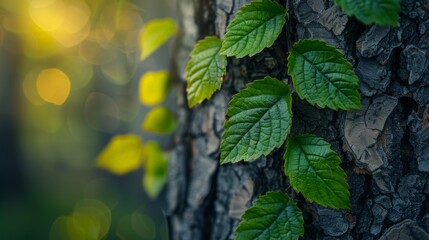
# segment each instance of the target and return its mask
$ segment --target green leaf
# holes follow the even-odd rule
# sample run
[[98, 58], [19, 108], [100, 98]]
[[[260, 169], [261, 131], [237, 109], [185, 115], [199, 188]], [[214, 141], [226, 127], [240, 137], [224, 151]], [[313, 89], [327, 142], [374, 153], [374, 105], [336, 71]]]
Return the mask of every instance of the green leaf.
[[170, 80], [170, 76], [168, 71], [159, 71], [155, 72], [149, 71], [142, 76], [140, 80], [139, 93], [140, 98], [140, 102], [146, 105], [150, 106], [159, 104], [163, 102], [166, 98]]
[[242, 90], [232, 98], [227, 111], [227, 120], [224, 125], [224, 130], [220, 147], [221, 151], [221, 164], [232, 162], [237, 162], [241, 160], [250, 161], [255, 159], [263, 155], [268, 155], [272, 150], [281, 146], [284, 142], [290, 130], [292, 120], [291, 101], [291, 93], [288, 86], [275, 78], [267, 77], [262, 80], [257, 80], [248, 84], [246, 88]]
[[336, 48], [328, 45], [323, 41], [319, 40], [310, 40], [306, 39], [295, 43], [288, 58], [288, 71], [292, 78], [296, 91], [301, 98], [306, 100], [310, 103], [318, 106], [322, 108], [327, 107], [336, 110], [341, 109], [345, 110], [361, 108], [360, 96], [358, 90], [358, 78], [354, 72], [351, 65]]
[[335, 0], [335, 4], [339, 5], [342, 9], [347, 15], [354, 16], [363, 23], [368, 25], [374, 23], [384, 25], [398, 26], [399, 24], [398, 20], [399, 16], [398, 14], [400, 10], [400, 0]]
[[330, 144], [322, 139], [313, 135], [300, 135], [288, 140], [286, 151], [284, 155], [285, 163], [284, 165], [285, 173], [290, 179], [290, 184], [297, 192], [301, 192], [306, 199], [317, 203], [323, 206], [327, 206], [338, 209], [350, 209], [350, 195], [345, 173], [339, 165], [341, 161], [339, 157], [334, 151], [330, 149]]
[[168, 166], [167, 156], [155, 141], [150, 141], [146, 143], [143, 149], [144, 163], [144, 169], [143, 186], [145, 190], [151, 198], [156, 198], [161, 191], [165, 184], [167, 180]]
[[142, 163], [141, 158], [142, 142], [140, 137], [131, 133], [126, 135], [117, 135], [113, 137], [105, 148], [101, 152], [97, 158], [97, 163], [98, 167], [102, 168], [111, 172], [118, 175], [122, 175], [134, 170], [138, 169]]
[[252, 1], [252, 2], [241, 7], [233, 21], [228, 25], [222, 46], [221, 53], [227, 56], [233, 56], [240, 58], [247, 55], [252, 56], [260, 52], [265, 48], [271, 46], [278, 37], [286, 21], [287, 10], [277, 3], [270, 1]]
[[177, 25], [175, 21], [169, 18], [163, 19], [158, 19], [150, 21], [146, 23], [142, 32], [140, 39], [142, 49], [142, 53], [140, 59], [143, 60], [145, 59], [155, 51], [162, 45], [172, 36], [177, 32]]
[[219, 54], [222, 42], [219, 38], [213, 36], [209, 36], [197, 43], [191, 53], [191, 59], [188, 63], [186, 68], [187, 74], [187, 95], [189, 108], [201, 103], [205, 99], [210, 99], [214, 92], [220, 89], [223, 76], [226, 70], [227, 61], [225, 56]]
[[153, 109], [147, 114], [147, 115], [142, 125], [142, 129], [149, 132], [159, 134], [167, 134], [171, 133], [175, 130], [177, 126], [177, 122], [175, 118], [168, 108], [164, 107], [157, 107]]
[[304, 222], [301, 210], [297, 207], [295, 202], [289, 198], [286, 194], [279, 192], [269, 192], [265, 195], [261, 196], [255, 201], [254, 206], [250, 207], [243, 215], [243, 219], [236, 230], [236, 240], [272, 239], [295, 240], [304, 235]]

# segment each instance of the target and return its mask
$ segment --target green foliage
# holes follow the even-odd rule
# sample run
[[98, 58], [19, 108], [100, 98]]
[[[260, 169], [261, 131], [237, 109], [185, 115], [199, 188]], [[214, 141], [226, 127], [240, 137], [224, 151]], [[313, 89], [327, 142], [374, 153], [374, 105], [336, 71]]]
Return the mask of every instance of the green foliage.
[[145, 190], [151, 198], [156, 198], [164, 186], [167, 180], [168, 164], [167, 156], [155, 141], [150, 141], [146, 143], [143, 149], [144, 164], [143, 164], [145, 172], [143, 179], [143, 186]]
[[270, 47], [278, 37], [286, 20], [285, 19], [287, 12], [282, 6], [275, 2], [269, 1], [252, 1], [252, 2], [241, 7], [237, 13], [235, 18], [229, 25], [222, 45], [221, 54], [225, 54], [227, 56], [236, 56], [238, 59], [247, 55], [252, 56], [258, 53], [267, 47]]
[[399, 18], [398, 14], [400, 10], [400, 0], [335, 0], [335, 3], [340, 6], [343, 11], [348, 15], [354, 16], [364, 24], [369, 24], [374, 23], [382, 25], [399, 26], [398, 19]]
[[335, 110], [341, 109], [345, 110], [361, 108], [360, 97], [358, 90], [358, 78], [354, 72], [350, 63], [344, 59], [343, 54], [333, 47], [328, 45], [324, 41], [318, 40], [310, 40], [306, 39], [295, 43], [288, 58], [288, 71], [292, 78], [296, 91], [301, 98], [306, 100], [312, 104], [323, 108], [328, 107]]
[[330, 144], [322, 139], [313, 135], [300, 135], [288, 140], [286, 151], [284, 155], [285, 163], [284, 167], [286, 176], [289, 176], [290, 183], [296, 191], [301, 192], [306, 199], [317, 203], [323, 206], [327, 206], [338, 209], [350, 209], [350, 203], [349, 199], [350, 195], [347, 183], [345, 179], [346, 175], [339, 165], [341, 161], [338, 155], [330, 149]]
[[140, 57], [141, 61], [145, 59], [158, 49], [161, 46], [171, 37], [177, 32], [177, 25], [174, 20], [169, 18], [163, 19], [158, 19], [150, 21], [146, 23], [141, 35], [140, 40], [142, 49], [142, 53]]
[[205, 99], [210, 99], [214, 92], [220, 89], [222, 82], [222, 78], [225, 72], [227, 63], [226, 62], [226, 57], [219, 54], [222, 42], [219, 38], [211, 36], [199, 41], [191, 53], [191, 59], [188, 63], [186, 68], [187, 74], [187, 95], [189, 108], [201, 103]]
[[168, 71], [162, 70], [164, 71], [157, 71], [155, 72], [151, 71], [147, 72], [141, 77], [140, 82], [139, 91], [140, 103], [150, 106], [156, 105], [162, 103], [166, 99], [169, 86], [170, 82], [170, 75]]
[[[155, 141], [150, 141], [143, 146], [140, 137], [134, 134], [118, 135], [114, 136], [106, 147], [102, 150], [97, 159], [97, 163], [98, 167], [103, 168], [117, 175], [121, 175], [137, 169], [143, 165], [145, 172], [142, 182], [145, 190], [150, 197], [155, 198], [165, 185], [167, 178], [167, 156], [161, 149]], [[142, 48], [141, 61], [147, 58], [177, 32], [177, 23], [172, 19], [166, 18], [164, 19], [156, 19], [146, 23], [140, 35], [140, 44]], [[163, 70], [159, 71], [148, 71], [140, 78], [139, 91], [139, 97], [142, 104], [150, 106], [159, 105], [166, 99], [170, 82], [170, 75], [168, 71]], [[177, 121], [171, 112], [165, 106], [159, 106], [150, 110], [146, 116], [141, 126], [142, 130], [157, 134], [170, 134], [176, 129]], [[224, 56], [224, 61], [224, 69], [226, 64], [226, 60]], [[220, 41], [219, 39], [218, 48], [220, 50]]]
[[290, 130], [292, 120], [291, 101], [291, 93], [288, 86], [275, 78], [267, 77], [262, 80], [257, 80], [251, 83], [232, 98], [227, 111], [228, 120], [225, 122], [221, 145], [221, 163], [236, 162], [241, 160], [250, 161], [256, 159], [262, 155], [266, 155], [283, 144]]
[[[242, 160], [251, 161], [276, 149], [283, 145], [290, 131], [292, 122], [292, 101], [291, 92], [288, 85], [272, 77], [266, 77], [261, 80], [255, 80], [233, 97], [229, 105], [220, 147], [220, 164], [235, 163]], [[225, 72], [226, 59], [222, 58], [222, 64], [219, 68], [220, 55], [233, 56], [238, 58], [255, 55], [273, 44], [282, 30], [287, 14], [287, 10], [275, 2], [268, 0], [255, 0], [240, 9], [228, 27], [223, 41], [211, 36], [198, 43], [191, 55], [192, 59], [188, 66], [188, 99], [191, 107], [210, 97], [221, 85], [220, 79]], [[322, 108], [328, 107], [335, 110], [361, 109], [360, 96], [358, 90], [359, 79], [354, 72], [352, 66], [337, 49], [320, 40], [305, 39], [294, 44], [288, 58], [288, 71], [298, 96], [312, 104]], [[330, 144], [322, 139], [313, 135], [298, 135], [288, 140], [285, 155], [284, 172], [289, 177], [291, 186], [308, 200], [321, 205], [337, 209], [351, 209], [350, 196], [345, 172], [340, 168], [341, 158], [330, 148]], [[261, 197], [244, 213], [242, 221], [236, 230], [236, 239], [298, 239], [304, 233], [302, 214], [293, 201], [287, 195], [277, 192], [270, 192]], [[354, 15], [365, 23], [398, 25], [399, 0], [352, 1], [348, 0], [334, 0], [349, 14]], [[197, 61], [196, 55], [204, 51], [208, 52]], [[207, 39], [211, 39], [210, 44], [202, 45]], [[213, 85], [201, 87], [206, 82]], [[198, 86], [190, 90], [194, 83]], [[211, 75], [206, 77], [208, 71]]]
[[167, 134], [171, 133], [176, 129], [177, 123], [176, 119], [175, 118], [168, 108], [164, 107], [157, 107], [153, 109], [147, 114], [147, 115], [142, 125], [142, 129], [147, 131], [150, 132], [158, 134]]
[[98, 167], [102, 168], [111, 172], [117, 175], [123, 175], [137, 169], [141, 166], [141, 156], [142, 142], [141, 138], [137, 135], [133, 134], [128, 134], [126, 135], [117, 135], [112, 138], [107, 145], [101, 152], [97, 158], [97, 163]]
[[268, 192], [266, 195], [260, 196], [255, 202], [253, 206], [246, 210], [246, 211], [243, 215], [243, 220], [236, 229], [236, 240], [245, 240], [256, 239], [260, 240], [267, 239], [297, 240], [299, 237], [304, 235], [304, 222], [301, 210], [296, 205], [294, 201], [289, 198], [286, 194], [279, 192]]

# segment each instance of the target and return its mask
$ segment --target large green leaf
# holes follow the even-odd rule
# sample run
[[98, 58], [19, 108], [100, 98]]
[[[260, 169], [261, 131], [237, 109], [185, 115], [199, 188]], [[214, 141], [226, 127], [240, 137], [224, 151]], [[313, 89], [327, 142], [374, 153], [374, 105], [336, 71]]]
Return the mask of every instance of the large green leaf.
[[187, 95], [189, 107], [192, 107], [202, 102], [203, 100], [208, 99], [212, 96], [214, 92], [220, 89], [222, 83], [222, 79], [225, 72], [227, 63], [225, 56], [219, 54], [222, 42], [218, 37], [210, 36], [198, 42], [191, 53], [191, 59], [188, 63], [186, 68], [187, 74]]
[[400, 10], [400, 0], [335, 0], [335, 3], [341, 7], [344, 12], [348, 15], [353, 15], [363, 23], [366, 24], [377, 23], [375, 24], [385, 25], [398, 26], [398, 14]]
[[345, 179], [347, 175], [339, 165], [341, 161], [339, 157], [334, 151], [330, 149], [330, 144], [322, 139], [313, 135], [300, 135], [288, 140], [286, 151], [284, 155], [285, 163], [284, 165], [285, 173], [290, 179], [290, 184], [297, 192], [301, 192], [306, 199], [317, 203], [323, 206], [327, 206], [338, 209], [350, 209], [350, 205], [348, 185]]
[[252, 56], [262, 51], [263, 49], [272, 45], [279, 35], [286, 21], [287, 10], [277, 3], [270, 1], [254, 1], [241, 7], [233, 21], [228, 25], [222, 46], [221, 53], [229, 56], [233, 56], [240, 58], [247, 55]]
[[262, 80], [257, 80], [247, 85], [247, 87], [234, 96], [230, 103], [227, 112], [227, 116], [229, 119], [225, 122], [220, 149], [221, 149], [221, 163], [236, 162], [241, 160], [250, 161], [255, 159], [263, 155], [269, 154], [274, 148], [279, 147], [283, 144], [290, 130], [292, 120], [291, 101], [291, 93], [288, 86], [275, 78], [267, 77]]
[[302, 212], [296, 205], [294, 201], [289, 198], [286, 194], [279, 192], [268, 192], [267, 194], [260, 197], [255, 201], [254, 206], [250, 207], [243, 215], [243, 219], [236, 230], [236, 240], [256, 240], [271, 239], [296, 240], [304, 234], [303, 219]]
[[341, 109], [345, 110], [361, 108], [360, 96], [358, 90], [358, 78], [354, 72], [351, 65], [336, 48], [328, 45], [323, 41], [319, 40], [302, 40], [294, 44], [288, 59], [288, 71], [292, 78], [296, 91], [301, 98], [306, 100], [312, 104], [323, 108], [328, 107], [335, 110]]

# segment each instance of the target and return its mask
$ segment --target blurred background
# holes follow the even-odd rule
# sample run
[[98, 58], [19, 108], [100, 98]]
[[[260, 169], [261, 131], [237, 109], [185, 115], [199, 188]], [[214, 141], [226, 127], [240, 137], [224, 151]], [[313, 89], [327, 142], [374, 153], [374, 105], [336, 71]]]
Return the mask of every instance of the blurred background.
[[[158, 203], [144, 191], [142, 180], [144, 171], [140, 164], [124, 174], [115, 174], [97, 166], [97, 158], [115, 134], [131, 134], [141, 137], [143, 142], [155, 139], [162, 148], [167, 148], [171, 137], [143, 131], [141, 125], [147, 113], [151, 108], [141, 103], [139, 92], [139, 81], [146, 72], [168, 70], [174, 41], [169, 41], [149, 57], [141, 61], [141, 33], [146, 22], [158, 18], [175, 18], [176, 2], [171, 0], [0, 0], [0, 239], [168, 239], [168, 227]], [[174, 97], [174, 91], [170, 90], [167, 95], [166, 106]]]

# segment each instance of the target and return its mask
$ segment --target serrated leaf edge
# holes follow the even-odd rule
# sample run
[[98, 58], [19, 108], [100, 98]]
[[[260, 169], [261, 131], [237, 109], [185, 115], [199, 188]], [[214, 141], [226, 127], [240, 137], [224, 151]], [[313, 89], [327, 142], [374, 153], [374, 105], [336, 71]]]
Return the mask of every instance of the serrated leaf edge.
[[[343, 53], [333, 46], [330, 45], [325, 41], [317, 39], [302, 39], [296, 42], [295, 42], [289, 54], [288, 59], [288, 73], [291, 78], [294, 85], [295, 86], [297, 86], [296, 78], [293, 77], [291, 73], [291, 69], [293, 69], [290, 64], [290, 59], [292, 54], [291, 54], [295, 46], [299, 46], [301, 44], [306, 44], [307, 42], [311, 43], [312, 42], [316, 42], [321, 43], [325, 45], [332, 50], [342, 55], [342, 59], [344, 64], [348, 66], [350, 69], [348, 70], [354, 74], [352, 75], [355, 75], [357, 82], [356, 80], [353, 84], [357, 85], [357, 89], [354, 89], [355, 93], [359, 96], [359, 102], [357, 106], [353, 101], [355, 105], [351, 107], [347, 108], [341, 108], [337, 106], [337, 107], [333, 108], [326, 106], [328, 105], [323, 106], [319, 106], [318, 102], [313, 103], [309, 102], [304, 96], [302, 96], [300, 91], [296, 91], [296, 87], [295, 90], [300, 98], [301, 99], [306, 100], [309, 104], [323, 108], [327, 107], [336, 111], [340, 110], [338, 109], [345, 110], [358, 110], [362, 108], [361, 98], [358, 91], [359, 87], [359, 79], [353, 69], [353, 67], [351, 63], [346, 59], [345, 58]], [[346, 98], [350, 97], [341, 92]], [[299, 53], [299, 55], [303, 55], [301, 54]], [[296, 54], [298, 54], [297, 51]], [[305, 56], [302, 57], [305, 58]]]
[[[217, 56], [221, 56], [220, 51], [222, 44], [223, 41], [216, 36], [208, 36], [203, 39], [199, 40], [195, 45], [193, 49], [190, 54], [191, 58], [188, 62], [186, 68], [186, 72], [187, 86], [186, 88], [187, 96], [189, 96], [189, 88], [188, 88], [191, 77], [190, 73], [192, 65], [194, 64], [193, 57], [194, 54], [195, 56], [195, 50], [207, 43], [204, 41], [215, 40], [220, 41], [220, 46], [217, 52], [217, 53], [210, 62], [209, 67], [216, 58]], [[197, 105], [202, 103], [203, 101], [211, 98], [215, 92], [219, 90], [221, 88], [223, 79], [222, 80], [222, 76], [226, 73], [226, 70], [227, 64], [225, 64], [222, 70], [223, 74], [219, 78], [220, 83], [218, 87], [216, 87], [214, 92], [208, 97], [201, 99], [196, 102], [192, 103], [191, 102], [188, 97], [188, 106], [191, 108]], [[205, 70], [207, 73], [209, 70], [208, 66]], [[226, 62], [226, 58], [225, 56], [225, 60]]]
[[[269, 150], [269, 149], [264, 151], [260, 154], [258, 158], [262, 156], [266, 156], [270, 154], [273, 150], [280, 148], [285, 142], [290, 132], [292, 124], [293, 113], [292, 110], [292, 98], [290, 88], [285, 84], [289, 91], [289, 95], [288, 96], [284, 96], [285, 98], [289, 97], [289, 107], [288, 111], [290, 115], [290, 118], [291, 122], [287, 131], [288, 132], [285, 137], [284, 141], [276, 145], [275, 145], [274, 149]], [[238, 94], [242, 91], [244, 91], [248, 89], [248, 87], [258, 81], [263, 81], [267, 79], [276, 80], [281, 82], [284, 84], [283, 82], [275, 78], [267, 76], [263, 79], [261, 79], [255, 80], [246, 85], [246, 87], [236, 94], [233, 97], [228, 104], [228, 106], [233, 102]], [[220, 163], [221, 165], [229, 163], [236, 163], [242, 161], [251, 161], [256, 159], [244, 159], [241, 155], [241, 160], [233, 161], [225, 161], [226, 157], [223, 156], [221, 150], [221, 154]], [[222, 133], [221, 142], [220, 146], [222, 146], [222, 141], [224, 141], [223, 134], [224, 136], [225, 130], [225, 126], [228, 120], [226, 120], [223, 126], [224, 132]], [[229, 112], [229, 106], [227, 112], [227, 117], [230, 117]], [[279, 101], [281, 100], [280, 98]]]
[[[273, 4], [273, 6], [276, 5], [284, 9], [284, 15], [283, 20], [281, 24], [281, 28], [272, 35], [276, 36], [275, 40], [270, 44], [264, 47], [267, 48], [271, 47], [275, 42], [282, 31], [282, 29], [284, 26], [288, 13], [287, 9], [286, 9], [282, 6], [276, 2], [274, 2], [270, 0], [263, 0], [260, 2], [268, 2]], [[263, 49], [261, 51], [255, 53], [249, 54], [236, 54], [224, 53], [228, 50], [227, 49], [222, 43], [220, 54], [229, 57], [233, 57], [240, 58], [248, 56], [251, 57], [261, 52]], [[238, 22], [237, 16], [238, 18], [238, 16], [243, 14], [242, 10], [250, 5], [255, 2], [259, 1], [255, 0], [242, 6], [240, 8], [236, 15], [236, 16], [227, 27], [227, 30], [225, 36], [226, 38], [231, 27], [229, 26], [232, 26]], [[266, 20], [265, 24], [270, 21], [274, 18], [281, 15], [276, 15], [267, 21]], [[256, 30], [254, 29], [253, 28], [252, 32]]]
[[[360, 18], [358, 15], [353, 12], [351, 14], [346, 8], [345, 10], [343, 5], [338, 2], [338, 0], [335, 0], [334, 2], [336, 6], [338, 6], [346, 15], [355, 17], [361, 22], [366, 25], [374, 24], [383, 26], [384, 25], [386, 26], [399, 27], [399, 13], [401, 9], [399, 0], [396, 0], [398, 4], [398, 9], [397, 7], [396, 12], [395, 23], [380, 21], [376, 18], [372, 18], [368, 21], [365, 20]], [[375, 14], [379, 14], [381, 13], [377, 13]]]
[[[268, 192], [267, 192], [263, 195], [259, 196], [252, 204], [252, 206], [247, 209], [244, 213], [242, 217], [242, 221], [239, 224], [235, 229], [234, 231], [235, 235], [234, 239], [236, 240], [238, 239], [237, 232], [238, 228], [244, 224], [248, 224], [248, 220], [245, 219], [245, 216], [248, 210], [255, 208], [259, 208], [264, 209], [256, 204], [260, 204], [261, 198], [267, 197], [271, 197], [268, 195], [274, 194], [283, 195], [280, 197], [285, 197], [287, 200], [289, 205], [290, 203], [294, 209], [297, 210], [299, 219], [300, 229], [299, 236], [304, 236], [304, 221], [302, 211], [297, 205], [295, 201], [286, 194], [282, 192], [276, 191], [270, 191]], [[288, 205], [284, 208], [285, 209], [289, 206]], [[269, 225], [272, 226], [272, 223]], [[281, 211], [283, 212], [286, 210]], [[264, 233], [266, 230], [265, 228]]]
[[[342, 169], [341, 173], [343, 173], [345, 183], [347, 186], [347, 193], [349, 201], [348, 200], [348, 205], [346, 208], [333, 206], [332, 204], [326, 204], [320, 203], [317, 199], [313, 199], [309, 198], [302, 193], [302, 192], [295, 188], [295, 186], [290, 183], [292, 187], [297, 193], [301, 193], [307, 201], [315, 203], [323, 207], [328, 207], [339, 210], [341, 209], [345, 210], [349, 210], [351, 209], [350, 200], [350, 187], [348, 183], [347, 182], [347, 176], [343, 169], [340, 167], [341, 159], [338, 155], [333, 149], [332, 151], [332, 145], [328, 142], [321, 138], [313, 134], [302, 134], [300, 135], [295, 136], [292, 138], [301, 137], [313, 137], [318, 138], [327, 143], [331, 152], [335, 153], [335, 156], [338, 158], [339, 162], [338, 167]], [[285, 153], [284, 154], [283, 159], [285, 160], [284, 165], [285, 165], [283, 170], [284, 170], [285, 175], [289, 177], [287, 174], [286, 169], [286, 163], [287, 159], [286, 158], [287, 150], [290, 138], [289, 137]], [[309, 183], [307, 184], [311, 184], [313, 183]]]

